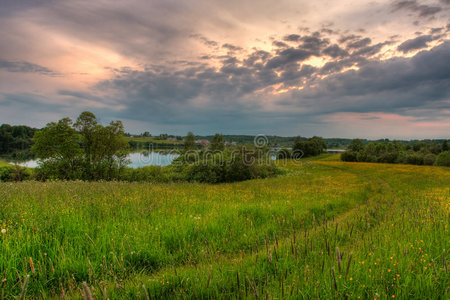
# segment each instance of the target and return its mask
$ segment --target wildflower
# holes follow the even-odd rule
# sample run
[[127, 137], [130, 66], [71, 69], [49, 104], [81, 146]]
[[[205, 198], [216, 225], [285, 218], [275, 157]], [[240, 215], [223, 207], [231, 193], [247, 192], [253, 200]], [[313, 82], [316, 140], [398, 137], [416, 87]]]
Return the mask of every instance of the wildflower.
[[6, 229], [2, 229], [1, 232], [3, 234], [5, 234], [6, 233]]
[[391, 272], [391, 269], [388, 269], [388, 272]]

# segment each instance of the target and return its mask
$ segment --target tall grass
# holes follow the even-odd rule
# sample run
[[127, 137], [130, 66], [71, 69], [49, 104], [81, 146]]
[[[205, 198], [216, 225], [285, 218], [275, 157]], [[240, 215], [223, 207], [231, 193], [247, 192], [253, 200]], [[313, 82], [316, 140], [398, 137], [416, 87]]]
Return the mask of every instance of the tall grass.
[[217, 185], [179, 183], [167, 184], [108, 182], [36, 182], [4, 183], [0, 184], [0, 225], [4, 232], [0, 236], [0, 290], [4, 298], [21, 295], [28, 274], [26, 296], [88, 298], [88, 291], [93, 298], [215, 298], [219, 297], [242, 298], [394, 298], [440, 298], [449, 296], [449, 256], [450, 170], [445, 168], [371, 164], [357, 164], [327, 161], [317, 161], [300, 166], [293, 163], [284, 166], [285, 175], [274, 178]]

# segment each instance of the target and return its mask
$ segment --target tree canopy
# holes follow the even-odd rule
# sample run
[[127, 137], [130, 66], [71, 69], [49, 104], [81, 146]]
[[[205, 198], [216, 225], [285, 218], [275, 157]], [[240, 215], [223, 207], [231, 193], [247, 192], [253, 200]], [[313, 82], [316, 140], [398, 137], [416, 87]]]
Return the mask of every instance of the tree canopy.
[[122, 167], [126, 165], [126, 156], [129, 146], [124, 136], [124, 129], [121, 121], [112, 121], [109, 125], [105, 126], [101, 125], [94, 114], [90, 112], [82, 112], [74, 124], [69, 118], [60, 119], [57, 123], [52, 122], [35, 134], [35, 144], [31, 150], [40, 160], [41, 169], [45, 176], [63, 179], [84, 179], [88, 180], [109, 179], [115, 178]]

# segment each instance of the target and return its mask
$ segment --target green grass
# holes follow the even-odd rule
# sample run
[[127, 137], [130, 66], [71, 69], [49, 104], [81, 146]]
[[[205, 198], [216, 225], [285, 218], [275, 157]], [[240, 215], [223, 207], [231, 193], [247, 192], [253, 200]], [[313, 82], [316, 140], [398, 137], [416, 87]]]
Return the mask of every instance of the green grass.
[[0, 167], [9, 166], [11, 165], [5, 161], [1, 159], [0, 160]]
[[450, 210], [450, 168], [334, 162], [327, 156], [319, 161], [303, 160], [302, 164], [290, 162], [282, 165], [285, 175], [274, 178], [219, 185], [195, 184], [162, 184], [107, 182], [45, 182], [0, 183], [0, 226], [7, 231], [0, 235], [0, 291], [6, 299], [20, 295], [27, 273], [30, 277], [27, 291], [27, 296], [57, 298], [64, 292], [67, 297], [84, 298], [81, 282], [85, 281], [94, 297], [101, 298], [105, 295], [111, 299], [134, 298], [171, 298], [269, 298], [359, 298], [441, 299], [449, 296], [450, 240], [449, 228]]

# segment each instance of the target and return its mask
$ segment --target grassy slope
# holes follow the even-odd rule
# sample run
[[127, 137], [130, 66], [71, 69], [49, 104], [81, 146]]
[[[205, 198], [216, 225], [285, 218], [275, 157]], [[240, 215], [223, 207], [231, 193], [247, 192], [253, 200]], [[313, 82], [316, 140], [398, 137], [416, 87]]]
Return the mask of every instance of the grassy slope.
[[[289, 163], [281, 167], [289, 171], [282, 177], [221, 185], [177, 184], [53, 182], [47, 183], [26, 182], [14, 184], [4, 183], [0, 191], [0, 225], [7, 233], [1, 235], [0, 276], [7, 278], [0, 285], [7, 297], [21, 293], [20, 282], [26, 274], [32, 275], [27, 294], [50, 296], [60, 295], [62, 288], [68, 295], [80, 297], [80, 282], [87, 281], [96, 297], [100, 297], [105, 289], [109, 298], [145, 296], [143, 283], [154, 297], [183, 297], [256, 296], [306, 298], [325, 297], [374, 298], [377, 294], [384, 298], [394, 296], [398, 298], [436, 298], [445, 294], [450, 283], [447, 271], [449, 258], [449, 210], [450, 191], [448, 184], [449, 168], [370, 164], [355, 164], [321, 160], [317, 162]], [[337, 246], [342, 254], [341, 263], [337, 257]], [[34, 266], [34, 274], [31, 269], [30, 256]]]

